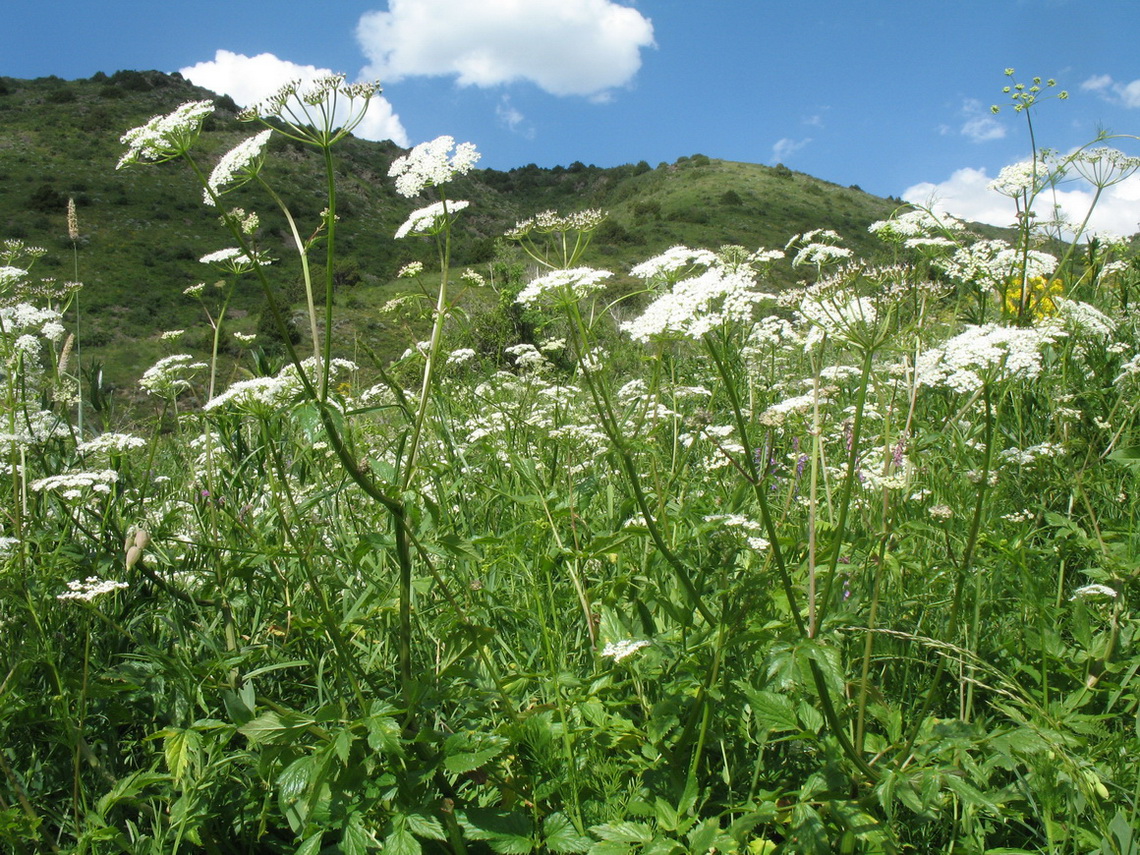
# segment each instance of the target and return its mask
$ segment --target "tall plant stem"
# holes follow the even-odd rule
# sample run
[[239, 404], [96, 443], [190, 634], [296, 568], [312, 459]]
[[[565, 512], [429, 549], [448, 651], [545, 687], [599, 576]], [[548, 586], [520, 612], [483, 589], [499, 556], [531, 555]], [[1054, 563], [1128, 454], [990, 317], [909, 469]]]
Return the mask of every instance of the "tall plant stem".
[[832, 603], [832, 597], [840, 554], [846, 531], [846, 527], [859, 460], [859, 448], [864, 417], [867, 390], [874, 352], [872, 348], [865, 348], [863, 363], [852, 426], [851, 447], [849, 451], [846, 474], [839, 503], [839, 512], [830, 559], [826, 584], [819, 610], [819, 621], [822, 623]]
[[690, 576], [690, 570], [665, 541], [646, 497], [637, 468], [620, 427], [607, 391], [598, 383], [586, 361], [586, 344], [590, 339], [576, 302], [567, 307], [575, 337], [574, 341], [581, 373], [600, 419], [601, 426], [617, 453], [622, 469], [630, 483], [636, 503], [655, 547], [673, 570], [675, 577], [692, 605], [711, 627], [717, 624], [716, 618], [703, 601]]
[[[966, 544], [959, 562], [953, 597], [947, 623], [946, 638], [951, 644], [958, 630], [958, 622], [967, 574], [971, 568], [980, 530], [982, 515], [987, 494], [992, 454], [994, 421], [991, 390], [988, 381], [983, 387], [983, 398], [985, 406], [984, 443], [985, 448], [982, 469], [970, 528]], [[946, 668], [947, 656], [940, 656], [920, 710], [914, 719], [910, 732], [902, 750], [897, 756], [899, 766], [906, 763], [922, 725], [931, 710], [940, 687], [941, 680]]]
[[[807, 625], [799, 611], [792, 581], [781, 551], [775, 524], [757, 467], [738, 393], [733, 378], [727, 371], [723, 358], [710, 337], [705, 335], [704, 342], [725, 385], [734, 414], [741, 442], [745, 449], [745, 463], [761, 513], [762, 522], [768, 535], [773, 557], [788, 602], [790, 615], [801, 638], [809, 638]], [[824, 718], [830, 731], [847, 757], [870, 782], [878, 781], [879, 774], [852, 745], [835, 710], [825, 676], [814, 658], [808, 657], [809, 667]]]

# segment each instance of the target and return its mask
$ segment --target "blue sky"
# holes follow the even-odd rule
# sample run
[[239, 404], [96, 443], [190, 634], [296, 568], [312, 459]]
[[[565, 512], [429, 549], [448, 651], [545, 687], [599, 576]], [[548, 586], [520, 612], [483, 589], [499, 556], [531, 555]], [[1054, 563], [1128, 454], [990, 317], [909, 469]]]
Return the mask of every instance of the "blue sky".
[[[6, 0], [0, 39], [0, 75], [23, 78], [53, 75], [69, 79], [122, 69], [179, 70], [200, 84], [247, 102], [311, 68], [345, 72], [350, 79], [381, 79], [384, 100], [373, 109], [369, 134], [411, 145], [444, 134], [475, 143], [484, 156], [480, 165], [500, 169], [525, 165], [657, 163], [696, 153], [732, 160], [784, 165], [839, 184], [857, 184], [869, 192], [924, 201], [934, 196], [951, 211], [973, 219], [1007, 221], [1008, 203], [984, 188], [1002, 167], [1029, 156], [1024, 119], [1006, 106], [1004, 68], [1013, 67], [1018, 81], [1053, 78], [1070, 98], [1042, 102], [1034, 122], [1039, 144], [1067, 151], [1090, 140], [1101, 126], [1119, 134], [1140, 133], [1140, 0], [467, 0], [258, 0], [196, 0], [194, 4], [83, 0]], [[1112, 190], [1101, 228], [1127, 234], [1140, 230], [1140, 176]], [[1124, 139], [1115, 146], [1140, 156], [1140, 144]]]

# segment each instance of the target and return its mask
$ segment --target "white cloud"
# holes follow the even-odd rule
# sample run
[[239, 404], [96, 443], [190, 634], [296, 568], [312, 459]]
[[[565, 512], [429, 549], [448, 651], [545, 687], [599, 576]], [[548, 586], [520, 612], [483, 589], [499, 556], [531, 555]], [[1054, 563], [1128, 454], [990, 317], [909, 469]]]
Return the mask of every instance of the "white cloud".
[[811, 142], [812, 138], [805, 138], [797, 140], [785, 137], [779, 140], [773, 145], [772, 154], [772, 159], [778, 163], [785, 159], [790, 155], [803, 148]]
[[[924, 182], [908, 188], [901, 194], [904, 200], [942, 210], [962, 219], [1006, 227], [1015, 222], [1015, 210], [1012, 200], [988, 189], [987, 185], [993, 180], [984, 169], [966, 168], [956, 170], [946, 181], [938, 183]], [[1103, 191], [1088, 225], [1090, 230], [1128, 236], [1140, 231], [1140, 173]], [[1085, 189], [1058, 189], [1054, 198], [1068, 221], [1078, 224], [1084, 219], [1093, 200], [1093, 191]], [[1051, 217], [1054, 197], [1050, 194], [1042, 194], [1035, 207], [1038, 217]]]
[[1081, 90], [1097, 92], [1103, 99], [1123, 106], [1127, 108], [1140, 108], [1140, 79], [1125, 83], [1116, 82], [1110, 75], [1105, 74], [1091, 77], [1081, 84]]
[[534, 139], [534, 128], [527, 123], [523, 114], [512, 105], [508, 96], [503, 95], [496, 107], [496, 115], [501, 123], [508, 128], [511, 132], [520, 134], [527, 139]]
[[610, 89], [627, 84], [641, 67], [640, 49], [654, 45], [652, 23], [635, 9], [604, 0], [438, 0], [389, 0], [388, 11], [365, 12], [358, 23], [357, 38], [370, 63], [364, 73], [369, 77], [391, 82], [409, 76], [456, 76], [459, 85], [489, 87], [525, 80], [554, 95], [605, 96]]
[[[249, 106], [263, 99], [291, 81], [298, 80], [305, 82], [332, 73], [329, 69], [293, 63], [265, 52], [252, 57], [218, 49], [215, 59], [180, 69], [180, 73], [194, 84], [218, 93], [228, 95], [240, 106]], [[354, 132], [357, 137], [373, 140], [389, 139], [405, 148], [409, 143], [407, 132], [387, 100], [379, 96], [374, 98], [363, 121]]]
[[968, 99], [963, 102], [961, 113], [967, 118], [959, 132], [974, 142], [985, 142], [1004, 138], [1006, 134], [1006, 128], [994, 118], [991, 112], [975, 99]]

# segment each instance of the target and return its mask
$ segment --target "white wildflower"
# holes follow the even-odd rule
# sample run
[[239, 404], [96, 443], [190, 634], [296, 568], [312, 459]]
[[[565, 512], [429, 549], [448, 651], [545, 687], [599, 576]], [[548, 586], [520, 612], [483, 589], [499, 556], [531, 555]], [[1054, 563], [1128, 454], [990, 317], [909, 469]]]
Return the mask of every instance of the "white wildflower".
[[615, 663], [623, 660], [634, 654], [639, 650], [651, 644], [649, 640], [636, 640], [627, 639], [614, 642], [610, 642], [605, 645], [600, 656], [612, 658]]
[[470, 203], [464, 200], [456, 200], [447, 202], [437, 202], [414, 211], [408, 218], [397, 230], [394, 237], [400, 239], [408, 235], [428, 235], [437, 234], [449, 223], [454, 221], [454, 215], [468, 207]]
[[260, 158], [267, 142], [272, 133], [272, 129], [267, 129], [241, 142], [222, 157], [215, 166], [207, 182], [208, 188], [203, 190], [204, 203], [211, 206], [215, 205], [214, 197], [225, 192], [225, 185], [232, 184], [236, 187], [253, 177], [260, 167]]
[[1090, 584], [1081, 587], [1075, 590], [1073, 596], [1069, 598], [1071, 601], [1092, 596], [1103, 596], [1115, 599], [1120, 594], [1114, 589], [1102, 584]]
[[214, 105], [212, 101], [205, 100], [184, 103], [167, 115], [154, 117], [144, 125], [130, 130], [119, 140], [129, 148], [117, 164], [117, 169], [141, 161], [161, 162], [181, 155], [187, 150], [196, 137], [205, 118], [213, 112]]
[[579, 299], [604, 288], [604, 281], [612, 276], [612, 272], [584, 267], [561, 270], [554, 270], [531, 281], [517, 296], [516, 302], [524, 306], [532, 306], [550, 297], [557, 299]]
[[57, 599], [62, 601], [71, 600], [77, 600], [89, 602], [104, 594], [130, 587], [128, 583], [114, 580], [103, 580], [95, 576], [89, 576], [84, 581], [73, 580], [68, 583], [69, 590], [57, 595]]
[[397, 192], [409, 199], [418, 195], [426, 188], [449, 182], [454, 176], [467, 174], [478, 160], [480, 156], [472, 143], [463, 143], [456, 146], [453, 137], [444, 135], [434, 140], [417, 145], [406, 155], [396, 159], [389, 169], [389, 177], [395, 178]]

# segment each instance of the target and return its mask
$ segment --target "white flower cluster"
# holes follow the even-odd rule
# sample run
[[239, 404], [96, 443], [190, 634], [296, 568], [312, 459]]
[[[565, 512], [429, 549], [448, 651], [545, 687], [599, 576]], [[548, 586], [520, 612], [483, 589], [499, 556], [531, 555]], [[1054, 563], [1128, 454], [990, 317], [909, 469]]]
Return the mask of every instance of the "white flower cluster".
[[84, 581], [73, 580], [68, 583], [68, 591], [57, 595], [57, 599], [62, 601], [71, 600], [77, 600], [89, 602], [101, 595], [129, 587], [129, 583], [112, 580], [102, 580], [95, 576], [89, 576]]
[[269, 138], [273, 133], [272, 129], [267, 129], [241, 142], [223, 156], [217, 163], [208, 179], [208, 189], [203, 189], [204, 203], [211, 206], [215, 205], [214, 196], [223, 194], [225, 186], [237, 180], [247, 180], [257, 172], [258, 160]]
[[4, 265], [0, 267], [0, 291], [5, 291], [15, 285], [20, 283], [27, 275], [27, 271], [21, 268], [9, 265]]
[[669, 281], [674, 280], [679, 274], [691, 272], [696, 266], [709, 267], [715, 265], [718, 259], [715, 253], [704, 249], [692, 249], [678, 244], [657, 256], [635, 266], [630, 271], [633, 277], [648, 280], [663, 279]]
[[1033, 196], [1045, 186], [1052, 169], [1049, 163], [1042, 157], [1036, 161], [1029, 159], [1003, 167], [996, 178], [987, 185], [987, 189], [1011, 198], [1020, 198], [1025, 195]]
[[833, 293], [808, 290], [798, 309], [801, 320], [809, 326], [805, 341], [806, 346], [812, 347], [821, 342], [825, 335], [833, 339], [856, 341], [866, 340], [876, 325], [879, 316], [877, 307], [871, 299], [840, 291]]
[[1056, 297], [1052, 300], [1058, 309], [1061, 318], [1069, 329], [1079, 334], [1100, 338], [1106, 338], [1112, 336], [1116, 329], [1116, 324], [1107, 316], [1099, 310], [1087, 303]]
[[403, 224], [399, 227], [394, 235], [395, 239], [401, 239], [409, 235], [427, 235], [438, 234], [451, 220], [454, 215], [468, 207], [470, 202], [463, 200], [444, 202], [440, 201], [414, 211]]
[[607, 213], [597, 209], [588, 209], [566, 215], [561, 215], [552, 210], [541, 212], [528, 219], [517, 222], [514, 228], [504, 234], [509, 239], [521, 239], [532, 231], [545, 234], [573, 232], [585, 232], [592, 231], [605, 220]]
[[570, 299], [575, 300], [605, 288], [604, 281], [612, 276], [612, 272], [584, 267], [561, 270], [554, 270], [531, 281], [517, 296], [516, 303], [530, 307], [549, 298], [560, 300]]
[[[807, 413], [812, 407], [817, 398], [815, 392], [802, 395], [790, 397], [771, 405], [760, 414], [757, 420], [760, 424], [770, 427], [777, 427], [782, 426], [790, 415]], [[821, 390], [819, 398], [821, 405], [825, 402], [826, 398], [822, 395], [825, 390]]]
[[604, 647], [601, 653], [602, 657], [612, 658], [615, 663], [624, 660], [643, 648], [648, 646], [652, 643], [647, 640], [640, 640], [624, 639], [616, 642], [608, 642]]
[[39, 308], [27, 303], [21, 303], [16, 305], [0, 307], [0, 328], [6, 336], [17, 336], [24, 333], [41, 333], [50, 340], [57, 340], [64, 330], [60, 324], [62, 317], [60, 313], [52, 309]]
[[1140, 170], [1140, 158], [1126, 155], [1117, 149], [1106, 147], [1098, 147], [1079, 151], [1070, 156], [1068, 162], [1077, 173], [1095, 187], [1102, 189], [1119, 183]]
[[1119, 596], [1118, 592], [1114, 589], [1105, 585], [1096, 583], [1083, 586], [1075, 590], [1073, 596], [1069, 598], [1072, 601], [1092, 596], [1104, 596], [1114, 599]]
[[732, 271], [719, 267], [712, 267], [702, 274], [682, 280], [674, 284], [671, 290], [660, 295], [648, 305], [640, 317], [622, 324], [621, 328], [635, 341], [645, 342], [664, 337], [682, 337], [698, 339], [716, 327], [729, 322], [747, 323], [752, 321], [753, 308], [758, 302], [774, 299], [772, 294], [756, 290], [754, 277], [748, 269]]
[[56, 493], [65, 499], [73, 500], [83, 498], [91, 493], [106, 495], [110, 493], [112, 486], [118, 479], [118, 473], [109, 469], [97, 472], [75, 472], [52, 476], [32, 482], [29, 486], [34, 492], [47, 492]]
[[388, 175], [396, 179], [396, 191], [407, 198], [418, 196], [424, 189], [446, 183], [457, 175], [467, 174], [478, 160], [480, 156], [472, 143], [455, 144], [453, 137], [445, 135], [416, 146], [406, 155], [398, 158], [391, 164]]
[[1034, 328], [1020, 328], [989, 324], [982, 326], [969, 326], [962, 332], [944, 343], [942, 347], [929, 350], [920, 355], [915, 367], [916, 380], [920, 386], [945, 386], [964, 393], [971, 393], [981, 388], [986, 381], [996, 381], [1006, 377], [1029, 379], [1037, 377], [1042, 371], [1041, 350], [1057, 338], [1057, 330], [1044, 325]]
[[922, 209], [918, 209], [899, 214], [884, 221], [877, 221], [870, 226], [868, 231], [884, 240], [893, 241], [904, 241], [911, 239], [931, 238], [946, 232], [955, 232], [964, 230], [964, 223], [949, 214]]
[[1042, 458], [1055, 458], [1064, 453], [1063, 447], [1057, 443], [1045, 442], [1022, 449], [1010, 448], [1000, 451], [998, 455], [1003, 461], [1021, 466], [1029, 466]]
[[[303, 384], [294, 365], [288, 364], [275, 377], [259, 377], [236, 382], [225, 391], [205, 404], [202, 410], [209, 411], [227, 407], [239, 410], [249, 410], [257, 414], [268, 411], [277, 411], [294, 401], [302, 392]], [[334, 357], [329, 365], [330, 382], [355, 372], [359, 366], [348, 360]], [[302, 362], [306, 377], [315, 384], [320, 361], [314, 357], [309, 357]]]
[[532, 344], [521, 343], [505, 348], [504, 352], [515, 358], [515, 366], [522, 371], [536, 371], [549, 368], [551, 364], [541, 352]]
[[451, 352], [447, 357], [446, 364], [450, 366], [457, 365], [461, 365], [475, 358], [477, 354], [475, 350], [471, 348], [460, 348]]
[[129, 148], [117, 164], [117, 168], [141, 161], [161, 162], [177, 156], [184, 152], [200, 129], [202, 123], [215, 109], [212, 101], [204, 100], [184, 103], [169, 114], [152, 118], [144, 125], [127, 131], [119, 140]]
[[140, 387], [150, 394], [169, 399], [190, 388], [192, 377], [199, 371], [208, 367], [205, 363], [196, 362], [190, 354], [175, 354], [161, 359], [144, 373], [139, 382]]
[[129, 434], [119, 433], [104, 433], [90, 440], [80, 443], [75, 450], [81, 455], [120, 454], [130, 450], [144, 447], [147, 443], [143, 439]]
[[239, 248], [232, 247], [222, 249], [206, 255], [199, 259], [200, 263], [217, 265], [234, 272], [243, 272], [255, 264], [265, 266], [271, 262], [267, 259], [259, 257], [253, 259]]
[[1031, 250], [1025, 256], [1002, 240], [983, 240], [961, 248], [951, 258], [940, 260], [939, 265], [950, 278], [958, 282], [993, 287], [1003, 287], [1011, 278], [1021, 275], [1023, 261], [1025, 265], [1024, 275], [1028, 279], [1047, 276], [1056, 268], [1057, 258], [1047, 253]]

